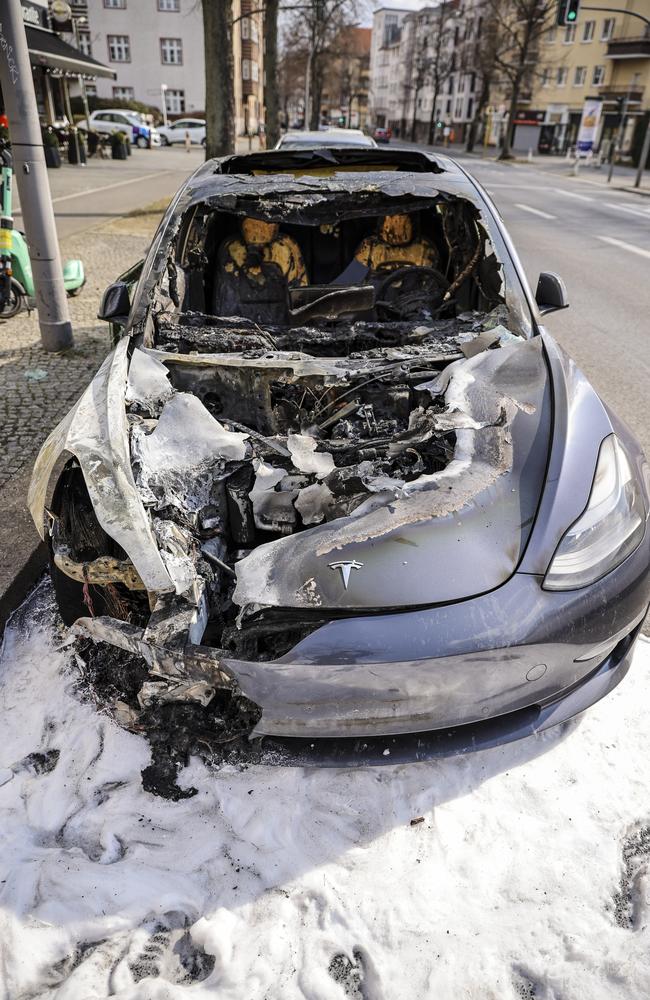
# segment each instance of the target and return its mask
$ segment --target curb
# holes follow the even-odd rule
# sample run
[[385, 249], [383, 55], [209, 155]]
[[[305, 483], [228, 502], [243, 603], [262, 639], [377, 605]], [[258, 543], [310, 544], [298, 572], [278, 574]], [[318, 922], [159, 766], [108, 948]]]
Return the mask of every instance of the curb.
[[26, 498], [33, 462], [31, 458], [24, 468], [0, 493], [0, 637], [10, 616], [24, 601], [47, 567], [47, 548], [38, 535], [27, 506]]

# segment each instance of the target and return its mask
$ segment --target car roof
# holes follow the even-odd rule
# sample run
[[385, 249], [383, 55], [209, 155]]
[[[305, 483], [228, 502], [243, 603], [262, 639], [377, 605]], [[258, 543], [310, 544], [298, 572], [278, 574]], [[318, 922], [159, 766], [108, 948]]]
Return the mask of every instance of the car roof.
[[288, 131], [281, 138], [281, 143], [289, 142], [316, 143], [324, 145], [339, 144], [358, 144], [360, 139], [363, 139], [362, 146], [372, 147], [372, 140], [359, 129], [328, 128], [321, 130], [304, 130]]

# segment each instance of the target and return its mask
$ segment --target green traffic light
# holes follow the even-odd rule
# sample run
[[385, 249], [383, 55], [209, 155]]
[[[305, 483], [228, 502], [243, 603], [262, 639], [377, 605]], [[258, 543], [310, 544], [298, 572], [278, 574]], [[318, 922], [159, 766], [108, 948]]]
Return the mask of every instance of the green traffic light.
[[574, 11], [569, 11], [567, 15], [567, 19], [570, 21], [574, 21], [576, 18], [576, 12]]

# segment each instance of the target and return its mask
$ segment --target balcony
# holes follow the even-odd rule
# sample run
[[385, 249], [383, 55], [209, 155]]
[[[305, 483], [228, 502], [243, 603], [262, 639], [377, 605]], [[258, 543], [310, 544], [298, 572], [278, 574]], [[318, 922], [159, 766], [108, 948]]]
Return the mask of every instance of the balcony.
[[613, 59], [643, 59], [650, 58], [650, 35], [646, 34], [641, 36], [620, 38], [611, 39], [608, 43], [607, 50], [607, 57]]
[[598, 88], [599, 94], [605, 102], [613, 103], [621, 98], [628, 97], [628, 105], [635, 104], [639, 104], [642, 102], [645, 88], [643, 85], [627, 84], [601, 84]]

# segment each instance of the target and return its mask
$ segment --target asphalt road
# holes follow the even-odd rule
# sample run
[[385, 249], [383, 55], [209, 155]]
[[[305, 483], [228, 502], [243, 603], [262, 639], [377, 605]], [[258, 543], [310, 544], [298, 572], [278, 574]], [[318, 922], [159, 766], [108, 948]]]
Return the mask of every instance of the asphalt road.
[[534, 292], [540, 270], [556, 271], [567, 284], [571, 308], [545, 317], [547, 328], [574, 358], [605, 401], [630, 425], [650, 456], [650, 272], [650, 198], [607, 188], [600, 173], [584, 170], [577, 179], [568, 175], [568, 167], [556, 162], [548, 165], [506, 164], [459, 156], [458, 160], [484, 185], [499, 209], [517, 249]]

